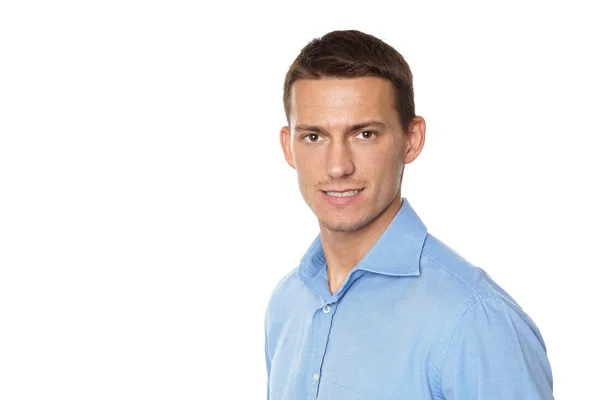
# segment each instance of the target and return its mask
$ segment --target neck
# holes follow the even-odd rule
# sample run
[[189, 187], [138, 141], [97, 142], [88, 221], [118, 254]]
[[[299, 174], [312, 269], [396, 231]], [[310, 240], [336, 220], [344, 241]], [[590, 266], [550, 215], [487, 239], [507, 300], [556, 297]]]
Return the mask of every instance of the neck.
[[321, 225], [320, 229], [323, 249], [327, 265], [327, 273], [331, 294], [335, 293], [341, 286], [345, 280], [348, 274], [360, 261], [378, 240], [400, 209], [402, 204], [400, 191], [392, 202], [381, 214], [368, 224], [359, 230], [350, 232], [339, 232], [329, 230]]

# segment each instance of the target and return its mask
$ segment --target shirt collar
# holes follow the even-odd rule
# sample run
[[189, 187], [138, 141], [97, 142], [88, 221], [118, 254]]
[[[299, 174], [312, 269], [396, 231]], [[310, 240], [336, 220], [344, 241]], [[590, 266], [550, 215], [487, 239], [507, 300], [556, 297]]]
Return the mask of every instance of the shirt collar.
[[[395, 276], [420, 276], [419, 266], [422, 248], [427, 235], [427, 228], [411, 206], [406, 198], [402, 198], [402, 206], [386, 229], [374, 245], [365, 255], [355, 268], [376, 273]], [[314, 240], [308, 250], [302, 258], [298, 271], [299, 277], [306, 283], [310, 282], [324, 268], [326, 263], [320, 233]]]

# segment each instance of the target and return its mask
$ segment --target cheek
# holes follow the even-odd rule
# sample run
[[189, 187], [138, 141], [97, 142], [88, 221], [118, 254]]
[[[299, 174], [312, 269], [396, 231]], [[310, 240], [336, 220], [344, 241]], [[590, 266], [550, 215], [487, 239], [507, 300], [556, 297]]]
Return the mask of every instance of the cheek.
[[388, 153], [382, 154], [380, 153], [364, 160], [363, 164], [364, 166], [362, 175], [371, 180], [374, 185], [379, 186], [384, 190], [388, 187], [392, 190], [394, 185], [392, 183], [399, 179], [400, 175], [400, 160], [396, 153]]
[[316, 185], [317, 181], [315, 176], [315, 172], [314, 168], [311, 168], [310, 164], [301, 163], [301, 162], [296, 164], [296, 171], [300, 188], [305, 194], [309, 194], [311, 190], [310, 189]]
[[296, 173], [297, 171], [298, 178], [301, 184], [310, 185], [314, 186], [320, 179], [325, 170], [320, 158], [317, 154], [299, 151], [297, 151], [295, 155]]

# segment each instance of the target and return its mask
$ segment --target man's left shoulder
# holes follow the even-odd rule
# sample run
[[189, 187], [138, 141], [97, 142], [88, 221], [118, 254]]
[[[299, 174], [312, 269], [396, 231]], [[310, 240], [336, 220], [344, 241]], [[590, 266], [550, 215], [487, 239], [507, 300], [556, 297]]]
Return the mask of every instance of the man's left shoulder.
[[457, 301], [463, 300], [468, 297], [489, 298], [499, 298], [518, 307], [516, 302], [501, 286], [497, 284], [483, 268], [473, 264], [460, 254], [435, 236], [428, 234], [423, 247], [420, 264], [422, 276], [434, 280], [441, 291], [451, 298], [455, 297]]

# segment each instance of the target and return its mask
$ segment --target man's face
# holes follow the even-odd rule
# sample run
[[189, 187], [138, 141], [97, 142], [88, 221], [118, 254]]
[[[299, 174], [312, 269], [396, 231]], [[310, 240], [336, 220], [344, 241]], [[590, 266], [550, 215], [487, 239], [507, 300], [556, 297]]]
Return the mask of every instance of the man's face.
[[281, 142], [287, 162], [297, 171], [300, 190], [305, 201], [317, 217], [321, 226], [333, 231], [351, 232], [363, 228], [385, 211], [395, 199], [399, 199], [402, 174], [406, 160], [407, 136], [401, 126], [398, 113], [394, 106], [394, 93], [392, 83], [377, 77], [308, 80], [299, 80], [294, 83], [291, 93], [290, 126], [281, 129]]

